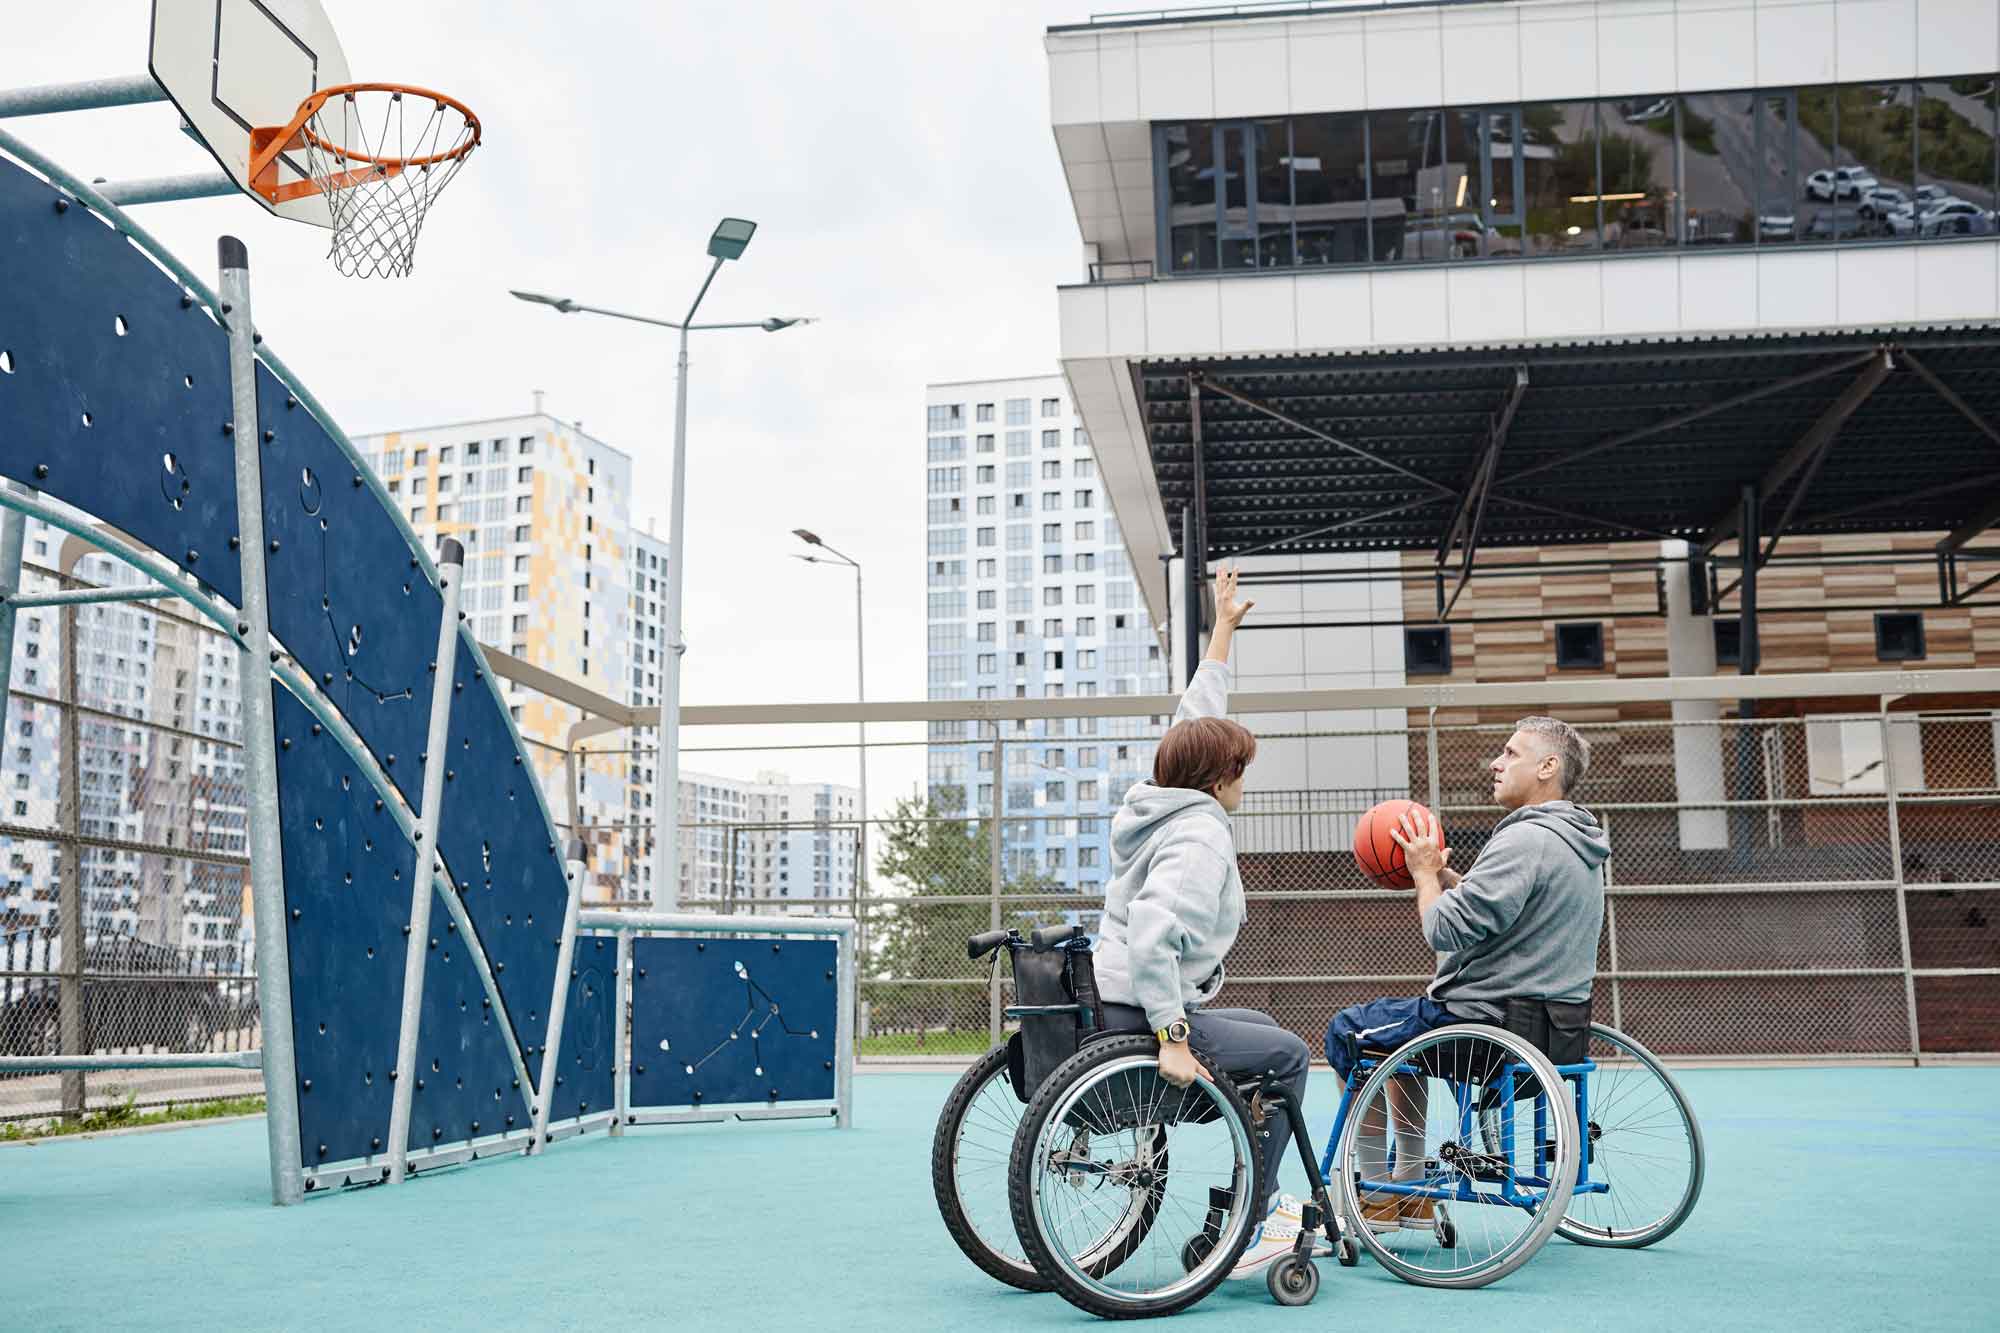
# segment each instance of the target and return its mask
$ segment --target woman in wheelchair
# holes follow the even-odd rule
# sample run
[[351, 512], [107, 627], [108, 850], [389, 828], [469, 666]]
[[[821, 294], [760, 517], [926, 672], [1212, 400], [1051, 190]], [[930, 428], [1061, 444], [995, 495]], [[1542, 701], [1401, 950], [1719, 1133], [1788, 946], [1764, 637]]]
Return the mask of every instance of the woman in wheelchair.
[[[1237, 570], [1225, 567], [1216, 575], [1216, 625], [1205, 655], [1156, 751], [1152, 779], [1130, 787], [1112, 821], [1112, 872], [1094, 963], [1107, 1031], [1150, 1032], [1159, 1040], [1159, 1076], [1181, 1089], [1212, 1070], [1231, 1077], [1269, 1080], [1302, 1107], [1310, 1056], [1306, 1043], [1263, 1012], [1208, 1006], [1225, 982], [1223, 962], [1244, 921], [1244, 901], [1229, 817], [1241, 803], [1246, 769], [1256, 754], [1256, 739], [1246, 728], [1224, 717], [1230, 680], [1228, 661], [1233, 635], [1253, 603], [1238, 600]], [[1262, 1170], [1254, 1200], [1260, 1203], [1261, 1224], [1231, 1276], [1262, 1275], [1266, 1264], [1291, 1250], [1302, 1220], [1299, 1202], [1277, 1192], [1286, 1145], [1282, 1118], [1272, 1116], [1262, 1126]]]

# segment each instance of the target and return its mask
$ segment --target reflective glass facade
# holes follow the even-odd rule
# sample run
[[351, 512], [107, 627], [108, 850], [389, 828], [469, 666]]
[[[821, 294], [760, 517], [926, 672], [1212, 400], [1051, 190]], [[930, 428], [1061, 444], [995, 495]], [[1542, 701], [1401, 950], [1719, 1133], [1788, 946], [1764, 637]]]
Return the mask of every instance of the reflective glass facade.
[[2000, 187], [1995, 75], [1939, 80], [1156, 124], [1153, 128], [1161, 273], [1189, 273], [1513, 259], [1678, 247], [1792, 246], [1995, 234]]

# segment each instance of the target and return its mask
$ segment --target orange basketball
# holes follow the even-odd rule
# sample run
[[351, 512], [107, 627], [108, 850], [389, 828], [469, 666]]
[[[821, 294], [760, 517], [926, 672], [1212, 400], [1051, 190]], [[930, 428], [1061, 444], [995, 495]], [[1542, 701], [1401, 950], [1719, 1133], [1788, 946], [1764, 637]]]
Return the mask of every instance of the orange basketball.
[[1404, 850], [1391, 835], [1391, 830], [1398, 828], [1405, 811], [1420, 811], [1429, 816], [1429, 809], [1416, 802], [1404, 799], [1393, 799], [1377, 804], [1362, 815], [1356, 825], [1353, 837], [1354, 856], [1363, 873], [1384, 887], [1411, 890], [1415, 883], [1407, 868]]

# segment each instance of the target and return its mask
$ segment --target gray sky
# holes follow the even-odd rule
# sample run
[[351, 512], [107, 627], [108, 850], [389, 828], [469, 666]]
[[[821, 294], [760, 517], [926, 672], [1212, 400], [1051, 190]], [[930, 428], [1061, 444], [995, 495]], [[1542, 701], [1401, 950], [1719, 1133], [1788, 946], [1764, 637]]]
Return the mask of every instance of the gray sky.
[[[1058, 350], [1054, 286], [1080, 276], [1080, 242], [1049, 126], [1043, 29], [1087, 17], [1087, 4], [885, 3], [326, 0], [354, 76], [425, 84], [456, 94], [482, 117], [486, 141], [431, 214], [409, 280], [343, 280], [324, 259], [324, 232], [275, 220], [243, 197], [145, 207], [134, 215], [198, 271], [213, 269], [215, 236], [228, 230], [249, 244], [258, 327], [352, 434], [526, 411], [539, 387], [551, 410], [635, 457], [634, 513], [666, 522], [673, 391], [671, 332], [526, 306], [505, 295], [510, 285], [678, 318], [701, 279], [707, 233], [724, 213], [756, 218], [761, 229], [743, 261], [725, 267], [702, 310], [711, 320], [815, 313], [826, 322], [777, 334], [716, 333], [694, 343], [690, 420], [686, 699], [690, 704], [852, 699], [853, 611], [848, 573], [796, 563], [789, 528], [810, 526], [868, 567], [870, 697], [924, 696], [921, 395], [927, 381], [1052, 372]], [[0, 55], [0, 88], [145, 71], [149, 0], [74, 0], [66, 5], [11, 5]], [[165, 104], [10, 122], [10, 129], [80, 174], [114, 179], [200, 170], [212, 165]], [[781, 762], [797, 776], [847, 780], [852, 754], [834, 756], [691, 756], [688, 765], [735, 773]], [[870, 776], [876, 805], [920, 779], [920, 750], [881, 759]]]

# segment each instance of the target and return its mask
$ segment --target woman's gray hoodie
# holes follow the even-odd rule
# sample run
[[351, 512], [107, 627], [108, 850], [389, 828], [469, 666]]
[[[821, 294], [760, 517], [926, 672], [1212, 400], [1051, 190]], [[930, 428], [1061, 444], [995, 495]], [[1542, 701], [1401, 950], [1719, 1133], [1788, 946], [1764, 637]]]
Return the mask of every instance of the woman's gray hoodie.
[[[1185, 1016], [1187, 1007], [1211, 1001], [1223, 984], [1222, 960], [1235, 941], [1244, 920], [1244, 901], [1228, 814], [1209, 793], [1140, 782], [1129, 788], [1112, 822], [1112, 875], [1093, 965], [1103, 1000], [1140, 1007], [1155, 1030]], [[1173, 720], [1224, 716], [1231, 677], [1227, 664], [1205, 659], [1184, 694]]]

